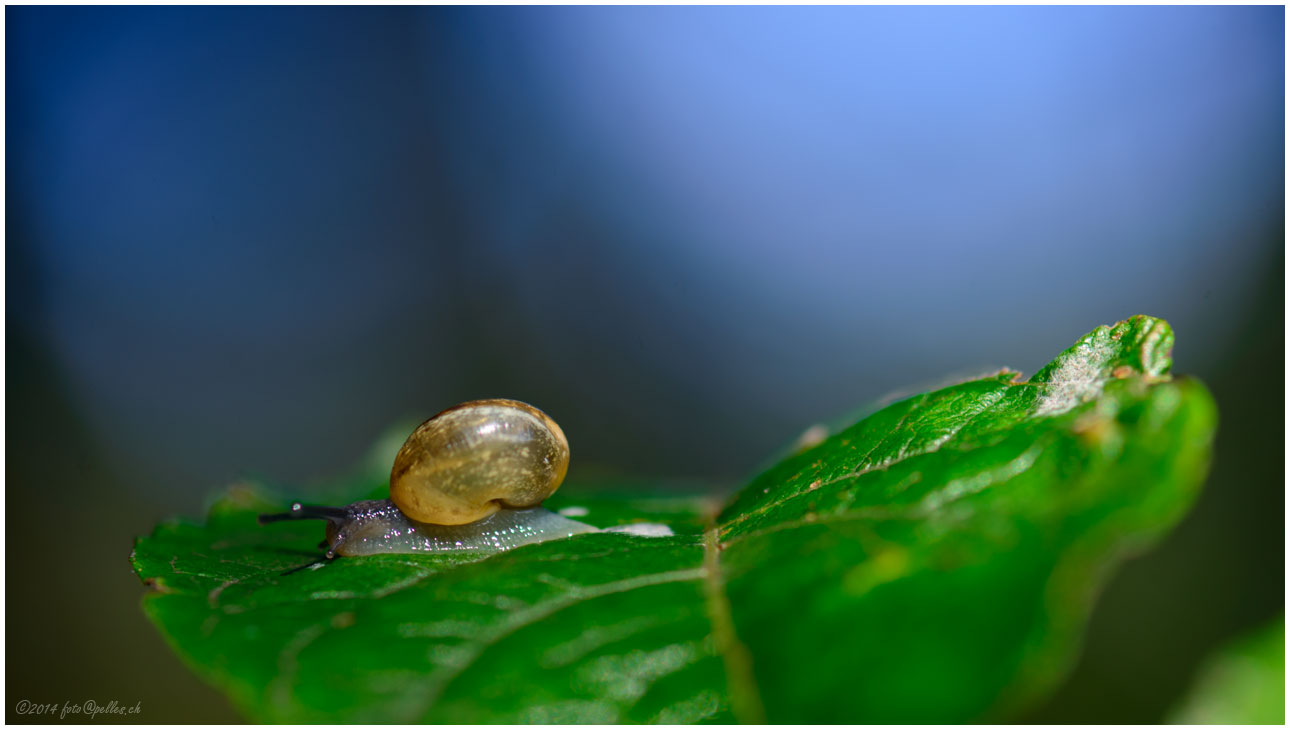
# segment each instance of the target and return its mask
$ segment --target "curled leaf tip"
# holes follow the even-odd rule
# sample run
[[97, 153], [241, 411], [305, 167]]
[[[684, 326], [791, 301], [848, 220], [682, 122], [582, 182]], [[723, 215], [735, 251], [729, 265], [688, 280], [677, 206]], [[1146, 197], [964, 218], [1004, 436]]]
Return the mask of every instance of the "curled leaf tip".
[[1172, 365], [1171, 353], [1174, 339], [1172, 329], [1164, 320], [1144, 315], [1137, 315], [1109, 326], [1100, 326], [1084, 336], [1031, 378], [1031, 383], [1048, 385], [1047, 391], [1036, 406], [1039, 415], [1061, 413], [1098, 395], [1108, 381], [1140, 375], [1154, 379], [1166, 376]]

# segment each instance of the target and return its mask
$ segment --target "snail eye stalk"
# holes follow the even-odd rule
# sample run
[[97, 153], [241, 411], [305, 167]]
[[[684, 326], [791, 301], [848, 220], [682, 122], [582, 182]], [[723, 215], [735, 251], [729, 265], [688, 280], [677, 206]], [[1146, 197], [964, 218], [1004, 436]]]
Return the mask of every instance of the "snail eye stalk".
[[349, 517], [349, 510], [339, 507], [316, 505], [307, 505], [297, 502], [291, 505], [290, 512], [258, 515], [258, 522], [262, 525], [283, 521], [310, 519], [320, 519], [338, 523], [342, 522]]

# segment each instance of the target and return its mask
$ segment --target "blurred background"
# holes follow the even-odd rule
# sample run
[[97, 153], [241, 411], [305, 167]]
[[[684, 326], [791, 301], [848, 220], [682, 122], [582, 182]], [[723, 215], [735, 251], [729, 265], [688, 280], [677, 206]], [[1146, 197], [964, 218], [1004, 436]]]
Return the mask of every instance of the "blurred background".
[[703, 480], [729, 490], [804, 429], [898, 390], [1007, 364], [1030, 373], [1090, 329], [1140, 312], [1167, 318], [1176, 330], [1175, 371], [1202, 377], [1217, 395], [1222, 419], [1213, 474], [1193, 513], [1159, 548], [1118, 571], [1093, 617], [1085, 650], [1066, 685], [1023, 721], [1156, 723], [1175, 705], [1210, 650], [1284, 610], [1284, 9], [1279, 7], [494, 8], [6, 7], [6, 694], [13, 702], [142, 701], [142, 722], [237, 720], [227, 703], [181, 667], [137, 607], [144, 590], [126, 563], [133, 539], [170, 514], [199, 515], [208, 492], [247, 473], [307, 488], [352, 466], [386, 427], [474, 397], [507, 396], [538, 404], [561, 423], [574, 445], [572, 477], [609, 473]]

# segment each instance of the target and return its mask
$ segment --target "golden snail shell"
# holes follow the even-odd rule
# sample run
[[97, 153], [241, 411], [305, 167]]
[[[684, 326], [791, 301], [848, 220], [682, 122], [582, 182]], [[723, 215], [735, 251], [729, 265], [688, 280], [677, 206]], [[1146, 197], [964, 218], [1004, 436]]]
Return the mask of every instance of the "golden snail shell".
[[441, 412], [416, 428], [396, 456], [390, 478], [390, 499], [407, 517], [419, 522], [442, 525], [461, 525], [479, 521], [505, 507], [515, 509], [537, 506], [557, 490], [567, 473], [570, 449], [564, 433], [552, 419], [537, 408], [515, 400], [491, 399], [466, 402]]

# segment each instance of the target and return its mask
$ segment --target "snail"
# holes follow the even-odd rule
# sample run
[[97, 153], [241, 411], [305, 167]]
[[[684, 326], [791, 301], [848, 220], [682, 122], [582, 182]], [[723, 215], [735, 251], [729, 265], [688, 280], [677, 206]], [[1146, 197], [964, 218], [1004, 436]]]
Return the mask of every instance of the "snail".
[[[569, 444], [559, 425], [539, 409], [519, 401], [504, 399], [468, 401], [441, 412], [418, 426], [399, 450], [390, 473], [390, 499], [359, 501], [344, 507], [292, 504], [289, 513], [259, 515], [260, 524], [299, 519], [325, 519], [327, 558], [393, 553], [498, 552], [523, 545], [603, 530], [556, 514], [540, 506], [562, 484], [569, 465]], [[631, 525], [604, 530], [652, 536], [673, 534], [664, 525]]]

